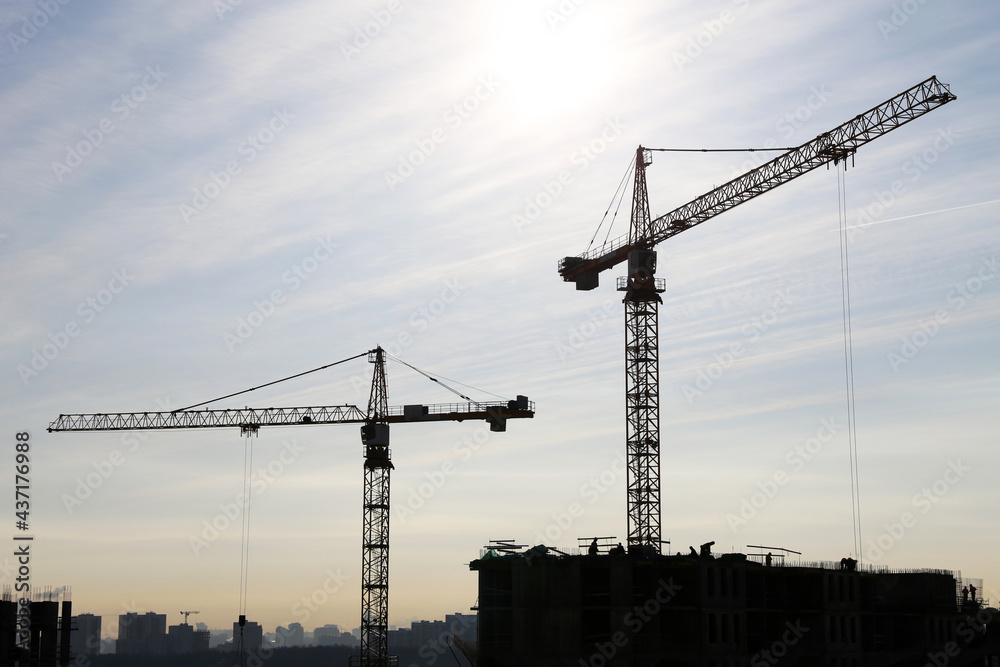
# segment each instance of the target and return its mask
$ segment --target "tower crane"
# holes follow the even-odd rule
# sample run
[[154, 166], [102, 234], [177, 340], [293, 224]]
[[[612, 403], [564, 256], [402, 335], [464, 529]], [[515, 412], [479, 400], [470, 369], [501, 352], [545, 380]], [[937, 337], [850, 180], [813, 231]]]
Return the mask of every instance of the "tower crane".
[[369, 403], [365, 411], [354, 405], [270, 408], [179, 410], [169, 412], [62, 414], [48, 426], [48, 432], [73, 431], [102, 431], [238, 427], [243, 434], [256, 434], [261, 426], [298, 426], [353, 423], [361, 425], [361, 439], [365, 447], [363, 512], [361, 654], [352, 657], [351, 664], [363, 667], [385, 667], [399, 663], [388, 652], [388, 566], [390, 502], [389, 484], [392, 465], [389, 446], [389, 426], [396, 423], [485, 420], [493, 432], [504, 432], [508, 419], [530, 418], [534, 417], [534, 403], [521, 395], [510, 401], [475, 402], [469, 399], [464, 403], [388, 406], [385, 367], [385, 351], [380, 346], [368, 352], [368, 360], [374, 367]]
[[819, 167], [847, 160], [861, 146], [957, 98], [933, 76], [844, 123], [685, 204], [655, 219], [650, 216], [645, 170], [651, 163], [651, 149], [639, 146], [636, 152], [630, 227], [628, 235], [619, 237], [579, 256], [564, 257], [557, 268], [564, 281], [575, 283], [577, 290], [592, 290], [598, 286], [600, 273], [627, 260], [627, 274], [617, 280], [617, 290], [624, 292], [626, 331], [625, 353], [626, 375], [627, 523], [629, 548], [658, 553], [661, 543], [658, 345], [657, 318], [665, 281], [655, 277], [657, 244]]
[[188, 617], [191, 615], [200, 613], [200, 611], [181, 611], [178, 613], [181, 613], [184, 617], [184, 624], [188, 624]]

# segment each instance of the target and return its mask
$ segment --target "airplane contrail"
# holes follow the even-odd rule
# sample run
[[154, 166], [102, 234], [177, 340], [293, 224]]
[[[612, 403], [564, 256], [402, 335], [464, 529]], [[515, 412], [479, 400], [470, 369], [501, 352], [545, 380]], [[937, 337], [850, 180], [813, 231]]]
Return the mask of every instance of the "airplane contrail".
[[[1000, 199], [995, 199], [988, 201], [938, 210], [920, 213], [899, 217], [846, 227], [848, 229], [861, 228], [884, 223], [902, 220], [952, 211], [974, 207], [998, 203]], [[839, 229], [830, 231], [841, 231]]]

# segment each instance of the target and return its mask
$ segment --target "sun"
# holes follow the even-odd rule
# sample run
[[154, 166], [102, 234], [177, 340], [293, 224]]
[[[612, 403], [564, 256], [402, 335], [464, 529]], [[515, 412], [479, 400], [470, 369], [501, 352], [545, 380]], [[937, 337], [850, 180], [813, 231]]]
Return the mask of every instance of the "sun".
[[[569, 16], [534, 2], [516, 2], [507, 4], [498, 19], [496, 46], [490, 61], [491, 70], [503, 84], [520, 113], [529, 118], [534, 118], [557, 114], [585, 105], [587, 101], [598, 96], [608, 81], [612, 66], [606, 43], [605, 26], [598, 11], [585, 5], [572, 5], [576, 9]], [[563, 2], [560, 7], [571, 5]]]

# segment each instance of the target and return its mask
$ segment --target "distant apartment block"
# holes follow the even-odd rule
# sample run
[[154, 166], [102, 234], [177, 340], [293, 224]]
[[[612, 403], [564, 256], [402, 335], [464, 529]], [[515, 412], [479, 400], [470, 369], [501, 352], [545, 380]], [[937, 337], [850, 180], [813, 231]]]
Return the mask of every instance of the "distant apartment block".
[[477, 615], [456, 613], [447, 615], [444, 621], [430, 621], [424, 620], [412, 622], [409, 628], [401, 628], [389, 631], [388, 636], [389, 646], [395, 648], [416, 648], [427, 647], [436, 651], [438, 647], [444, 647], [449, 638], [456, 637], [471, 643], [476, 641], [477, 627]]
[[101, 635], [102, 617], [93, 614], [85, 613], [72, 617], [72, 631], [70, 643], [72, 656], [95, 656], [101, 654]]
[[168, 644], [166, 620], [166, 615], [153, 612], [148, 612], [144, 614], [131, 612], [119, 615], [118, 632], [118, 639], [116, 643], [116, 654], [123, 654], [166, 655], [168, 651]]
[[304, 628], [299, 622], [292, 622], [288, 627], [278, 626], [275, 633], [275, 644], [278, 646], [287, 646], [289, 647], [305, 645]]
[[245, 625], [241, 628], [238, 622], [233, 622], [233, 646], [236, 651], [242, 651], [247, 654], [260, 652], [263, 645], [263, 628], [258, 623], [251, 621], [246, 621]]
[[168, 633], [168, 653], [173, 654], [181, 654], [208, 651], [211, 633], [207, 630], [201, 631], [186, 623], [170, 626]]
[[346, 646], [358, 646], [359, 642], [351, 633], [340, 629], [338, 625], [333, 624], [329, 624], [322, 627], [315, 628], [313, 634], [315, 646], [331, 646], [335, 645]]

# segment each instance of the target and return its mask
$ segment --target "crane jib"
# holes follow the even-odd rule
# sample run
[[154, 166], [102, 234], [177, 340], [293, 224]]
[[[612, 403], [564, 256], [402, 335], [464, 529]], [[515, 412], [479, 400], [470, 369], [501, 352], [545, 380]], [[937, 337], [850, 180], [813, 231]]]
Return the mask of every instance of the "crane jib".
[[858, 148], [904, 124], [956, 99], [947, 86], [932, 76], [924, 81], [806, 143], [781, 155], [674, 210], [650, 221], [648, 235], [631, 242], [628, 236], [622, 236], [580, 256], [562, 258], [557, 269], [565, 282], [575, 282], [578, 290], [588, 290], [597, 287], [599, 273], [624, 261], [633, 249], [651, 249], [658, 243], [821, 166], [832, 163], [837, 164], [855, 153]]
[[[369, 420], [365, 412], [355, 405], [278, 408], [256, 408], [162, 412], [80, 414], [62, 414], [48, 426], [48, 431], [92, 431], [215, 428], [235, 427], [245, 430], [255, 430], [262, 426], [292, 426], [346, 423], [365, 423]], [[381, 421], [388, 423], [439, 421], [486, 420], [499, 430], [506, 419], [533, 418], [535, 403], [519, 395], [516, 400], [504, 401], [396, 406], [389, 407]]]

